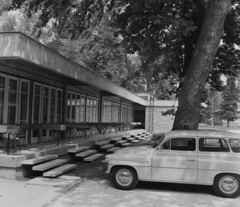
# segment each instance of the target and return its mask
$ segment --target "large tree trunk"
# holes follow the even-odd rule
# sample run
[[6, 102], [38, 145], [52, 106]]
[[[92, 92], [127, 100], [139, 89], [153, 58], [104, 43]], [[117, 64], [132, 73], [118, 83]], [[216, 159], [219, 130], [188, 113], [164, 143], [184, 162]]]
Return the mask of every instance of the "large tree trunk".
[[231, 4], [231, 0], [209, 0], [208, 3], [202, 27], [196, 47], [192, 58], [185, 76], [183, 81], [181, 91], [179, 97], [179, 104], [174, 123], [173, 130], [178, 130], [185, 129], [185, 125], [190, 129], [198, 129], [201, 96], [208, 76], [223, 34], [224, 22], [226, 16], [230, 9]]

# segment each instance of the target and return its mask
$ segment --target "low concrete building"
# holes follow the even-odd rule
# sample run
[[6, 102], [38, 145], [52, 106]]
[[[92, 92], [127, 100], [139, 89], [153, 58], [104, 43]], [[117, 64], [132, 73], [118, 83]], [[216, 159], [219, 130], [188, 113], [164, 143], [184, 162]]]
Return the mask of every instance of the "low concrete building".
[[135, 107], [143, 107], [144, 110], [146, 105], [145, 100], [121, 87], [117, 86], [107, 79], [59, 54], [38, 42], [23, 34], [18, 32], [11, 33], [0, 33], [0, 124], [5, 125], [18, 125], [26, 132], [26, 139], [28, 143], [33, 143], [38, 141], [38, 137], [41, 136], [41, 141], [50, 139], [50, 129], [38, 129], [44, 125], [63, 124], [68, 126], [75, 125], [93, 125], [99, 123], [107, 123], [127, 125], [134, 121]]
[[[74, 62], [50, 49], [44, 45], [19, 32], [13, 32], [9, 33], [0, 33], [0, 125], [18, 125], [25, 131], [27, 143], [35, 143], [41, 136], [41, 141], [48, 140], [50, 136], [50, 129], [38, 129], [43, 125], [63, 124], [68, 126], [75, 125], [81, 125], [103, 123], [110, 123], [130, 125], [133, 122], [140, 123], [140, 127], [155, 132], [170, 130], [174, 117], [167, 116], [165, 117], [161, 115], [162, 111], [174, 105], [174, 101], [168, 101], [150, 100], [150, 95], [145, 93], [137, 95], [130, 92], [125, 89], [114, 84], [109, 80], [90, 70]], [[174, 106], [177, 107], [177, 101]]]

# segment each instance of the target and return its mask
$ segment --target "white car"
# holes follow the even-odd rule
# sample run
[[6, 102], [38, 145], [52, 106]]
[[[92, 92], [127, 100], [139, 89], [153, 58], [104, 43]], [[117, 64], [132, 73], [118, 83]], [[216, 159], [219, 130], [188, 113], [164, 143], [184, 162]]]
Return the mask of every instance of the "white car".
[[107, 165], [106, 172], [112, 174], [112, 181], [117, 188], [127, 190], [133, 189], [139, 181], [166, 182], [188, 184], [207, 185], [212, 186], [217, 194], [223, 197], [233, 198], [239, 194], [240, 188], [240, 134], [225, 131], [188, 130], [184, 131], [172, 131], [162, 135], [156, 141], [152, 141], [152, 145], [123, 148], [118, 150], [113, 154], [106, 156]]

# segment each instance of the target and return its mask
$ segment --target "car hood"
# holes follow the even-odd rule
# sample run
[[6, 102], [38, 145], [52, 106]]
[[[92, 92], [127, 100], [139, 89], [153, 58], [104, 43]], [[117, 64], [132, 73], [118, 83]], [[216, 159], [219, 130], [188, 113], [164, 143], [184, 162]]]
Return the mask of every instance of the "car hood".
[[114, 152], [114, 155], [120, 155], [131, 154], [138, 155], [136, 154], [141, 155], [145, 155], [149, 154], [152, 148], [151, 146], [141, 146], [137, 147], [130, 147], [119, 149]]

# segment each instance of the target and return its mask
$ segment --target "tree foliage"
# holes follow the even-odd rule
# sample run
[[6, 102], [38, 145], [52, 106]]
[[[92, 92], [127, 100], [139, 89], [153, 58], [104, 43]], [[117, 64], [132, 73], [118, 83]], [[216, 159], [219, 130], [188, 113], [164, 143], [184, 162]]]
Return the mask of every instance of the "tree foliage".
[[[201, 96], [207, 81], [219, 91], [222, 85], [220, 78], [221, 73], [228, 74], [229, 70], [233, 71], [238, 68], [238, 61], [239, 51], [235, 46], [239, 40], [238, 29], [235, 33], [233, 28], [239, 27], [239, 7], [238, 0], [213, 0], [209, 1], [197, 0], [120, 0], [51, 0], [13, 0], [13, 7], [18, 7], [23, 6], [27, 14], [30, 16], [34, 13], [40, 11], [39, 21], [37, 22], [35, 31], [41, 34], [41, 28], [48, 23], [52, 17], [54, 20], [54, 25], [59, 34], [70, 34], [71, 38], [76, 39], [87, 29], [93, 25], [97, 25], [108, 11], [110, 14], [111, 26], [117, 29], [115, 35], [120, 35], [123, 39], [123, 43], [128, 53], [138, 53], [142, 62], [140, 74], [144, 77], [147, 82], [147, 90], [151, 91], [153, 87], [150, 87], [154, 81], [160, 81], [161, 74], [168, 73], [167, 77], [172, 77], [172, 84], [178, 87], [173, 87], [174, 92], [179, 93], [179, 106], [174, 125], [174, 129], [180, 129], [187, 124], [191, 124], [190, 129], [196, 128], [199, 120], [199, 116]], [[223, 33], [225, 17], [227, 15], [225, 27], [226, 32]], [[225, 59], [225, 55], [230, 56], [229, 60]], [[218, 49], [222, 37], [222, 46]], [[231, 11], [229, 11], [232, 4]]]
[[90, 27], [81, 34], [77, 40], [72, 40], [68, 38], [62, 36], [58, 36], [51, 41], [47, 43], [47, 46], [72, 60], [90, 69], [107, 78], [116, 84], [125, 88], [133, 92], [140, 92], [145, 91], [145, 81], [139, 72], [139, 67], [141, 66], [141, 62], [137, 55], [128, 55], [125, 48], [122, 43], [122, 38], [115, 35], [115, 29], [108, 25], [108, 20], [103, 21], [99, 25]]
[[121, 38], [114, 36], [114, 29], [105, 24], [107, 22], [102, 22], [96, 27], [92, 27], [87, 30], [76, 40], [72, 40], [60, 38], [59, 40], [62, 44], [58, 47], [58, 52], [88, 68], [98, 73], [112, 81], [118, 85], [121, 85], [122, 80], [126, 80], [125, 79], [127, 72], [126, 64], [127, 54], [124, 47], [121, 44]]
[[221, 104], [221, 106], [220, 117], [224, 120], [226, 120], [229, 125], [230, 120], [231, 121], [235, 121], [237, 119], [237, 115], [236, 112], [238, 107], [238, 103], [239, 99], [238, 98], [239, 92], [236, 85], [236, 78], [231, 76], [227, 79], [227, 83], [223, 91], [223, 100]]
[[[54, 0], [50, 1], [46, 0], [13, 0], [13, 7], [19, 7], [23, 5], [27, 14], [30, 16], [36, 12], [41, 11], [38, 21], [35, 25], [35, 30], [40, 36], [43, 26], [46, 25], [51, 18], [55, 19], [54, 25], [59, 33], [66, 33], [70, 34], [72, 38], [76, 39], [81, 36], [82, 32], [92, 26], [98, 24], [98, 19], [102, 18], [106, 12], [112, 9], [112, 26], [120, 29], [116, 32], [123, 36], [127, 47], [128, 52], [133, 53], [137, 51], [141, 58], [143, 66], [143, 72], [145, 69], [145, 76], [153, 76], [157, 79], [160, 70], [166, 70], [169, 74], [173, 73], [178, 74], [177, 79], [173, 82], [181, 82], [185, 74], [189, 64], [198, 39], [205, 13], [205, 9], [200, 0], [151, 0], [147, 1], [141, 0], [137, 1], [133, 0], [84, 0], [80, 1], [72, 0]], [[238, 65], [238, 61], [239, 51], [234, 49], [235, 44], [239, 45], [239, 6], [235, 0], [231, 2], [233, 6], [226, 19], [225, 30], [225, 34], [223, 37], [223, 44], [218, 51], [216, 60], [208, 78], [208, 80], [217, 90], [221, 90], [222, 82], [220, 78], [221, 73], [228, 74], [229, 69], [229, 65]], [[226, 54], [231, 55], [231, 61], [226, 61]], [[228, 66], [224, 63], [229, 62]]]
[[123, 38], [127, 52], [133, 54], [137, 52], [141, 59], [142, 64], [141, 73], [146, 79], [148, 87], [152, 84], [152, 80], [148, 78], [153, 76], [155, 81], [159, 80], [159, 74], [166, 70], [169, 75], [173, 73], [178, 74], [173, 81], [174, 84], [180, 81], [179, 76], [183, 77], [184, 72], [182, 55], [175, 52], [178, 51], [183, 51], [182, 47], [183, 40], [195, 30], [191, 17], [194, 12], [194, 6], [191, 1], [171, 1], [167, 0], [157, 1], [142, 1], [127, 0], [121, 1], [115, 0], [101, 0], [93, 1], [89, 0], [75, 1], [68, 1], [64, 0], [56, 1], [41, 1], [37, 0], [35, 1], [13, 0], [13, 6], [16, 7], [24, 6], [26, 13], [30, 16], [35, 12], [42, 11], [34, 31], [41, 35], [41, 28], [48, 23], [50, 17], [55, 19], [54, 25], [60, 33], [69, 33], [73, 39], [79, 38], [83, 32], [94, 25], [98, 24], [97, 19], [104, 17], [104, 12], [112, 9], [111, 15], [112, 27], [117, 28], [116, 35], [120, 34]]
[[0, 0], [0, 16], [2, 13], [3, 12], [7, 9], [5, 8], [7, 8], [12, 4], [12, 0]]
[[42, 28], [42, 33], [41, 37], [37, 37], [37, 36], [33, 31], [36, 24], [38, 20], [39, 14], [40, 13], [36, 13], [31, 16], [31, 18], [26, 16], [22, 9], [12, 10], [8, 11], [5, 9], [3, 9], [1, 14], [0, 17], [0, 32], [21, 32], [39, 41], [44, 44], [45, 44], [53, 39], [54, 33], [51, 23]]

